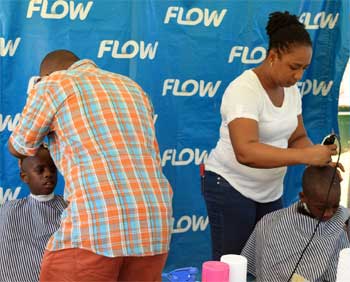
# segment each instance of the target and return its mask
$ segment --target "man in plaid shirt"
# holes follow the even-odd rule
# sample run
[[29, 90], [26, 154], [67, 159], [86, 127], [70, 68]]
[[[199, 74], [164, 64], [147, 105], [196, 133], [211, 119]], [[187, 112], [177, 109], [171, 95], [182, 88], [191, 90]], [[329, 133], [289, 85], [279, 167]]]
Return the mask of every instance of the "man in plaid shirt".
[[65, 180], [64, 199], [70, 203], [62, 215], [62, 222], [58, 231], [51, 237], [43, 258], [40, 281], [160, 281], [162, 269], [165, 263], [170, 244], [172, 208], [172, 190], [162, 171], [153, 121], [153, 109], [150, 99], [140, 86], [127, 77], [99, 69], [91, 60], [81, 60], [72, 52], [65, 50], [59, 50], [49, 53], [43, 60], [40, 67], [41, 79], [30, 92], [19, 123], [9, 138], [9, 151], [18, 158], [34, 155], [47, 136], [52, 158]]

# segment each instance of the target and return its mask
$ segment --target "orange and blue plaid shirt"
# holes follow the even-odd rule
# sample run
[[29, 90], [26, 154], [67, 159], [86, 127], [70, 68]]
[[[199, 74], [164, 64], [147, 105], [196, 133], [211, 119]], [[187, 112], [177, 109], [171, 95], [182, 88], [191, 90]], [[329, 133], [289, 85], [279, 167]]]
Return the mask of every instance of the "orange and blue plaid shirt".
[[153, 120], [153, 109], [149, 98], [139, 86], [129, 78], [99, 69], [91, 60], [82, 60], [73, 64], [68, 70], [54, 72], [36, 85], [29, 95], [19, 123], [10, 137], [10, 142], [19, 153], [32, 156], [47, 135], [49, 148], [54, 161], [65, 180], [64, 198], [70, 203], [62, 215], [62, 225], [49, 241], [47, 249], [52, 251], [69, 248], [82, 248], [107, 257], [128, 256], [145, 256], [168, 252], [171, 230], [172, 206], [172, 189], [162, 172]]

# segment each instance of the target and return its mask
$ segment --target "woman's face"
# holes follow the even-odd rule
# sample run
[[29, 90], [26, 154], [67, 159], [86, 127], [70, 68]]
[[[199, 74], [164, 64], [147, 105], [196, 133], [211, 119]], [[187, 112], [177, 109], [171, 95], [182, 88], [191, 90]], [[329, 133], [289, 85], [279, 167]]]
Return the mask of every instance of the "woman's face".
[[270, 51], [270, 63], [272, 62], [271, 68], [271, 72], [272, 78], [278, 86], [283, 87], [289, 87], [293, 85], [302, 78], [303, 74], [305, 70], [309, 65], [311, 61], [312, 55], [312, 47], [303, 45], [293, 45], [288, 51], [281, 53], [277, 53], [276, 49]]

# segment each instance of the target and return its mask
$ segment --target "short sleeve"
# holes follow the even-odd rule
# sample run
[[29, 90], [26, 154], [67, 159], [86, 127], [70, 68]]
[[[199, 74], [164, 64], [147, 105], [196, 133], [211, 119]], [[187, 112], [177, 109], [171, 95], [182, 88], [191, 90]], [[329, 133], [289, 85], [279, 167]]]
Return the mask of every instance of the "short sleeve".
[[259, 122], [259, 110], [261, 103], [261, 98], [258, 91], [246, 83], [238, 83], [232, 82], [227, 88], [223, 96], [221, 107], [221, 113], [223, 121], [227, 124], [237, 118], [246, 118], [253, 119]]
[[52, 87], [47, 87], [45, 83], [41, 83], [38, 86], [31, 90], [27, 98], [26, 104], [22, 112], [21, 119], [11, 135], [9, 141], [13, 146], [15, 150], [21, 154], [30, 156], [35, 154], [38, 148], [41, 144], [46, 135], [50, 132], [50, 127], [56, 110], [50, 92], [57, 91]]

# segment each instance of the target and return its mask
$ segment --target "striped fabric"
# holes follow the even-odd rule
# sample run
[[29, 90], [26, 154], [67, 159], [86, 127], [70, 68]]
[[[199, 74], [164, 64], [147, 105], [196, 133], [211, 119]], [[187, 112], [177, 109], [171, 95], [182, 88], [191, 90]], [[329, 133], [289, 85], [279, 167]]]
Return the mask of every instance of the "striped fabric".
[[[303, 250], [311, 236], [318, 221], [306, 215], [299, 213], [300, 202], [287, 208], [268, 214], [259, 221], [242, 252], [243, 256], [247, 257], [248, 261], [248, 272], [257, 277], [257, 282], [287, 282]], [[344, 224], [348, 217], [348, 212], [345, 208], [340, 207], [337, 212], [330, 220], [321, 223], [296, 272], [297, 273], [311, 282], [325, 281], [336, 282], [336, 271], [339, 253], [341, 249], [350, 247], [350, 244], [346, 232], [344, 228]]]
[[47, 134], [50, 151], [56, 165], [65, 178], [65, 198], [70, 204], [63, 214], [62, 224], [48, 244], [48, 250], [57, 250], [76, 247], [109, 257], [151, 255], [167, 252], [169, 247], [172, 210], [171, 205], [172, 193], [170, 185], [162, 172], [153, 122], [153, 109], [149, 98], [138, 85], [127, 77], [101, 70], [90, 60], [81, 60], [72, 65], [68, 70], [55, 72], [41, 81], [29, 95], [21, 120], [11, 136], [10, 141], [18, 152], [32, 155]]
[[42, 256], [46, 245], [50, 237], [59, 227], [61, 214], [66, 206], [66, 204], [61, 196], [56, 196], [52, 200], [44, 202], [37, 201], [32, 196], [7, 202], [0, 208], [0, 282], [37, 282], [39, 278]]

